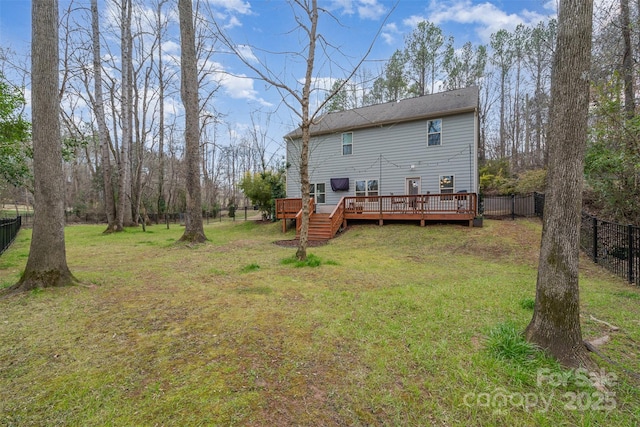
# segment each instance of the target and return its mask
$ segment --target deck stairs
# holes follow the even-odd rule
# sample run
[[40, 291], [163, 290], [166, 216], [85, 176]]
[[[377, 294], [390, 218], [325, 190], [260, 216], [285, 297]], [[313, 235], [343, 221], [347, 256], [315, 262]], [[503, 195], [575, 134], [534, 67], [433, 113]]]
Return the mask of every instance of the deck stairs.
[[[314, 213], [310, 215], [309, 222], [309, 228], [308, 239], [315, 241], [328, 240], [332, 238], [332, 231], [330, 214], [326, 213]], [[300, 231], [298, 229], [295, 237], [299, 238]]]

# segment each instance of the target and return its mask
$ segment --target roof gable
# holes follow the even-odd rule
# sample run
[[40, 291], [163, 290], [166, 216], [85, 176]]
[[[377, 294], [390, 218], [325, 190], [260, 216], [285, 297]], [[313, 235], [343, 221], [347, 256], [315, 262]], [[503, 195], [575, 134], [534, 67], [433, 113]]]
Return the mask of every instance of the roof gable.
[[[417, 120], [471, 111], [475, 111], [478, 107], [479, 93], [478, 87], [473, 86], [468, 88], [432, 94], [349, 110], [329, 113], [319, 117], [310, 129], [311, 135], [317, 135], [384, 125]], [[284, 136], [288, 139], [301, 137], [301, 128], [297, 129]]]

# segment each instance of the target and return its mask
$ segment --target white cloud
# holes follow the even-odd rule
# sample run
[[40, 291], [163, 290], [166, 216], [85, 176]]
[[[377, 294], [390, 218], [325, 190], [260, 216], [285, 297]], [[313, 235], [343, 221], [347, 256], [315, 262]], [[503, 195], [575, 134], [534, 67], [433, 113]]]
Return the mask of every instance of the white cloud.
[[244, 99], [258, 102], [261, 105], [267, 107], [272, 107], [273, 105], [265, 100], [258, 96], [258, 92], [253, 88], [254, 80], [242, 74], [238, 75], [233, 75], [221, 72], [218, 76], [219, 78], [219, 83], [230, 97], [236, 99]]
[[244, 59], [250, 62], [257, 63], [259, 62], [257, 58], [254, 54], [251, 48], [251, 46], [247, 45], [239, 45], [235, 47], [237, 50]]
[[222, 8], [229, 12], [233, 12], [241, 14], [252, 14], [250, 2], [245, 2], [241, 0], [208, 0], [213, 6]]
[[354, 13], [353, 0], [333, 0], [331, 5], [330, 8], [332, 10], [342, 9], [344, 14], [350, 15]]
[[403, 20], [403, 24], [408, 27], [413, 28], [417, 27], [418, 24], [423, 21], [429, 21], [430, 19], [420, 15], [411, 15], [410, 17], [406, 18]]
[[375, 20], [380, 18], [385, 14], [387, 9], [382, 4], [378, 3], [378, 0], [359, 0], [357, 8], [360, 18], [365, 19]]
[[224, 25], [224, 29], [231, 29], [233, 28], [242, 26], [242, 24], [238, 18], [236, 16], [232, 15], [231, 17], [230, 15], [229, 21]]
[[169, 115], [178, 116], [182, 115], [184, 112], [184, 106], [179, 98], [165, 97], [164, 100], [164, 104], [165, 114]]
[[549, 12], [557, 13], [558, 5], [558, 1], [560, 0], [550, 0], [543, 4], [544, 9], [551, 11]]
[[396, 43], [397, 37], [401, 35], [401, 33], [398, 28], [396, 23], [388, 23], [383, 29], [381, 36], [387, 45], [392, 45]]
[[386, 44], [388, 45], [392, 45], [394, 44], [396, 40], [394, 36], [393, 35], [389, 33], [384, 32], [380, 34]]
[[[330, 91], [333, 85], [337, 79], [332, 77], [313, 77], [311, 84], [313, 89], [326, 92]], [[300, 83], [304, 83], [304, 79], [299, 79]]]
[[[437, 25], [446, 22], [452, 22], [463, 24], [475, 25], [477, 33], [484, 43], [489, 42], [491, 34], [495, 33], [501, 29], [512, 31], [518, 24], [533, 25], [547, 18], [546, 16], [526, 10], [522, 10], [519, 14], [513, 13], [507, 13], [499, 8], [494, 4], [488, 2], [475, 4], [470, 0], [455, 0], [444, 4], [440, 2], [436, 3], [432, 0], [431, 9], [438, 11], [431, 14], [427, 19]], [[419, 17], [412, 17], [405, 20], [405, 24], [410, 25], [419, 22]]]
[[333, 0], [330, 7], [331, 10], [342, 10], [342, 13], [346, 15], [351, 15], [357, 12], [359, 19], [365, 19], [376, 20], [383, 16], [386, 12], [387, 8], [377, 0]]
[[169, 54], [178, 55], [180, 54], [181, 48], [180, 44], [172, 40], [162, 41], [162, 49], [163, 53]]
[[249, 2], [241, 0], [208, 0], [209, 5], [212, 6], [210, 12], [216, 21], [220, 22], [223, 29], [228, 30], [242, 26], [242, 23], [236, 15], [253, 15], [253, 11], [251, 9], [251, 5]]

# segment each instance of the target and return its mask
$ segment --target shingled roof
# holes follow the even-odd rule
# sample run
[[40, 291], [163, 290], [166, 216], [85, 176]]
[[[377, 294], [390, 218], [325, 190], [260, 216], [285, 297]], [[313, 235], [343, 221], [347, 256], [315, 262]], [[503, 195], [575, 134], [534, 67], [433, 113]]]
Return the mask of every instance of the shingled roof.
[[[318, 118], [310, 130], [312, 136], [364, 128], [437, 117], [454, 114], [474, 111], [478, 108], [479, 92], [478, 87], [473, 86], [467, 88], [432, 94], [380, 104], [344, 111], [328, 113]], [[301, 128], [297, 129], [284, 136], [288, 139], [294, 139], [302, 137]]]

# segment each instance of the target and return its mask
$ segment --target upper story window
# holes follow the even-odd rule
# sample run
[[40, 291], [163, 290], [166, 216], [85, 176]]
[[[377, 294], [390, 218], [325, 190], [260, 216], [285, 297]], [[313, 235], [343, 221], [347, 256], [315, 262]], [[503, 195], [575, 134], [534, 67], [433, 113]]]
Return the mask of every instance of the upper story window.
[[354, 133], [351, 132], [347, 133], [343, 133], [342, 136], [342, 154], [345, 155], [351, 155], [353, 151], [353, 134]]
[[436, 119], [427, 121], [427, 138], [428, 146], [437, 146], [441, 145], [442, 119]]

